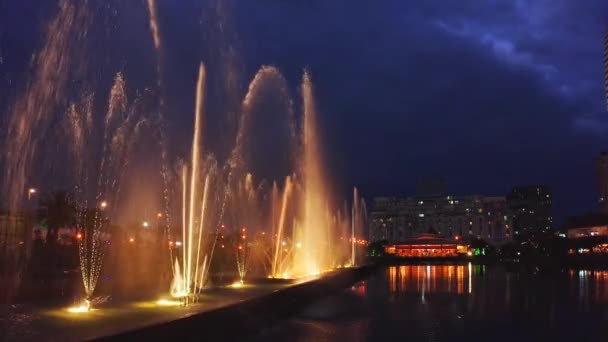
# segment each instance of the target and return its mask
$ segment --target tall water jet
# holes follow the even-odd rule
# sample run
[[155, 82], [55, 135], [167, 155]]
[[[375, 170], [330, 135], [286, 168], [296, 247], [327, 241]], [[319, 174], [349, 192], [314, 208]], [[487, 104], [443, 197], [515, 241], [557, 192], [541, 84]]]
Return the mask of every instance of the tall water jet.
[[[185, 285], [185, 295], [190, 296], [196, 292], [199, 285], [198, 270], [200, 266], [200, 254], [204, 224], [204, 217], [206, 202], [206, 195], [210, 180], [207, 176], [203, 188], [203, 196], [200, 195], [201, 162], [203, 119], [206, 74], [204, 63], [200, 63], [196, 92], [195, 117], [191, 156], [190, 170], [184, 165], [182, 172], [182, 242], [182, 253], [181, 274], [174, 273], [174, 279], [181, 276]], [[183, 295], [184, 293], [171, 293], [175, 296]], [[200, 204], [200, 216], [196, 214]]]
[[158, 21], [156, 2], [155, 0], [147, 0], [147, 5], [149, 17], [149, 25], [154, 44], [156, 50], [159, 51], [161, 47], [160, 46], [161, 42], [160, 39], [160, 35]]
[[351, 266], [356, 266], [356, 255], [355, 251], [356, 237], [355, 231], [358, 223], [359, 209], [359, 205], [358, 192], [356, 186], [353, 190], [353, 201], [351, 218], [352, 222], [351, 233], [351, 240], [350, 238], [351, 244]]
[[157, 118], [158, 122], [159, 144], [161, 152], [161, 168], [160, 173], [163, 183], [163, 191], [164, 213], [163, 217], [165, 222], [164, 238], [168, 239], [170, 235], [171, 223], [170, 198], [169, 190], [170, 176], [169, 168], [168, 144], [164, 114], [165, 108], [165, 95], [163, 86], [162, 57], [161, 39], [157, 8], [156, 0], [147, 0], [147, 6], [149, 18], [149, 27], [156, 53], [156, 65], [158, 96], [159, 105]]
[[20, 208], [32, 167], [32, 161], [50, 125], [52, 116], [57, 104], [63, 99], [63, 94], [71, 71], [79, 68], [71, 68], [74, 55], [77, 50], [73, 48], [86, 36], [88, 28], [87, 17], [87, 8], [69, 0], [60, 0], [58, 7], [58, 12], [48, 27], [43, 46], [34, 59], [32, 77], [29, 81], [22, 95], [12, 107], [8, 124], [7, 139], [5, 143], [3, 189], [5, 193], [8, 209], [13, 213]]
[[303, 105], [303, 154], [301, 162], [303, 195], [302, 207], [301, 248], [297, 249], [294, 260], [294, 273], [302, 275], [318, 274], [328, 268], [326, 255], [329, 246], [324, 246], [325, 235], [329, 227], [324, 215], [328, 196], [326, 179], [323, 171], [322, 152], [319, 133], [317, 127], [317, 115], [315, 106], [311, 79], [309, 73], [305, 71], [303, 77], [301, 89]]
[[[102, 267], [105, 251], [109, 237], [109, 224], [118, 196], [120, 180], [126, 158], [129, 143], [125, 140], [132, 116], [127, 115], [125, 120], [121, 121], [127, 112], [127, 101], [124, 78], [121, 73], [117, 73], [115, 77], [108, 101], [108, 108], [104, 120], [104, 131], [102, 141], [102, 157], [99, 167], [96, 187], [95, 206], [92, 212], [88, 208], [86, 195], [77, 200], [77, 223], [81, 236], [78, 243], [81, 276], [87, 300], [92, 296], [95, 290]], [[84, 170], [77, 184], [77, 188], [82, 189], [87, 188], [88, 170]], [[81, 130], [74, 130], [74, 134], [82, 133]], [[82, 137], [75, 136], [74, 139], [82, 139]]]
[[274, 254], [272, 266], [272, 276], [277, 277], [281, 276], [284, 272], [283, 268], [284, 260], [281, 258], [279, 258], [282, 249], [281, 245], [283, 240], [283, 234], [286, 218], [287, 209], [292, 190], [292, 184], [290, 176], [286, 177], [281, 203], [281, 208], [277, 225], [276, 239], [275, 244]]

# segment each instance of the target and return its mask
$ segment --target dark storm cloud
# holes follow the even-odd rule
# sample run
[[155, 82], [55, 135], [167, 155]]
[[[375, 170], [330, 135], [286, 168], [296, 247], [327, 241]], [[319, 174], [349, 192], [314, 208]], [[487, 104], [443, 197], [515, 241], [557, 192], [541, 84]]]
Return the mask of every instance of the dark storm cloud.
[[282, 66], [293, 79], [302, 65], [308, 65], [313, 72], [332, 165], [345, 184], [360, 184], [368, 193], [387, 194], [398, 192], [412, 193], [415, 179], [428, 174], [446, 177], [453, 192], [502, 194], [515, 184], [545, 183], [553, 186], [556, 192], [558, 216], [594, 208], [593, 157], [606, 141], [600, 141], [604, 119], [602, 96], [602, 13], [608, 13], [608, 6], [602, 1], [590, 1], [580, 6], [570, 1], [464, 1], [384, 2], [379, 6], [366, 2], [313, 2], [286, 3], [248, 7], [240, 12], [243, 37], [253, 63], [275, 63]]

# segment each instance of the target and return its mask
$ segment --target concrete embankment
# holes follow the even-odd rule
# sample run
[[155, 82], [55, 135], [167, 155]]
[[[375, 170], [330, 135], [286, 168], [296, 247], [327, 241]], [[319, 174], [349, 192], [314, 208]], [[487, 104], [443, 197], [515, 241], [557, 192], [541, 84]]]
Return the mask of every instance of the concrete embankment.
[[210, 340], [232, 340], [246, 337], [256, 333], [261, 329], [269, 326], [284, 318], [294, 314], [315, 300], [336, 292], [341, 291], [354, 283], [367, 277], [376, 268], [373, 264], [356, 268], [344, 269], [334, 272], [315, 280], [288, 287], [270, 294], [248, 300], [232, 305], [205, 312], [181, 319], [155, 325], [103, 338], [102, 340], [114, 341], [125, 340]]

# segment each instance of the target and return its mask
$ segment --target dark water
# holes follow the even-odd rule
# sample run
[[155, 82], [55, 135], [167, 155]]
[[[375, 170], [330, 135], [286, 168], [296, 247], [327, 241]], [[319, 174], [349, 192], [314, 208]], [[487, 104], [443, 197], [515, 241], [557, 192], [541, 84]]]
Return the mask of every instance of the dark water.
[[388, 341], [608, 341], [608, 271], [565, 270], [559, 273], [544, 274], [525, 270], [509, 271], [499, 266], [466, 265], [409, 265], [383, 268], [366, 280], [341, 293], [322, 299], [306, 308], [295, 317], [262, 331], [252, 340], [329, 341], [359, 341], [363, 340]]

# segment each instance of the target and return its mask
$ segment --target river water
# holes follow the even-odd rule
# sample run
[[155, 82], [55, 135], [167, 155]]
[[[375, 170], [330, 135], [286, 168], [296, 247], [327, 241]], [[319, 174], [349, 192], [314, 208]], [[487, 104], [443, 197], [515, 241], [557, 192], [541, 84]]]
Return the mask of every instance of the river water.
[[569, 341], [608, 341], [608, 271], [566, 270], [555, 273], [543, 273], [527, 270], [507, 270], [502, 266], [464, 265], [404, 265], [381, 268], [367, 279], [342, 292], [313, 303], [294, 317], [261, 331], [253, 340], [326, 341]]

